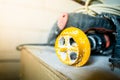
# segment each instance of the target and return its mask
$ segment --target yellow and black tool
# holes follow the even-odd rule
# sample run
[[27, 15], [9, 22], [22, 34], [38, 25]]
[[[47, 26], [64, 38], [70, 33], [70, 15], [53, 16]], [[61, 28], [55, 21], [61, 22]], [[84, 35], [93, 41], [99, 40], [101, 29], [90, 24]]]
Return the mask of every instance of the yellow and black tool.
[[111, 31], [107, 31], [101, 28], [99, 29], [100, 28], [94, 29], [90, 29], [86, 31], [88, 32], [84, 32], [78, 28], [74, 27], [70, 27], [65, 29], [64, 29], [59, 35], [56, 40], [55, 45], [55, 47], [56, 53], [59, 59], [64, 63], [68, 65], [79, 66], [83, 66], [88, 60], [92, 51], [92, 53], [97, 53], [104, 54], [104, 55], [108, 54], [112, 52], [113, 44], [110, 42], [114, 42], [111, 40], [115, 40], [111, 38], [115, 38], [108, 32], [112, 32]]
[[88, 60], [90, 56], [90, 50], [91, 52], [90, 43], [87, 36], [86, 35], [83, 31], [77, 28], [73, 27], [69, 27], [69, 28], [64, 29], [57, 38], [55, 44], [56, 53], [59, 59], [64, 63], [68, 65], [79, 66], [83, 66]]

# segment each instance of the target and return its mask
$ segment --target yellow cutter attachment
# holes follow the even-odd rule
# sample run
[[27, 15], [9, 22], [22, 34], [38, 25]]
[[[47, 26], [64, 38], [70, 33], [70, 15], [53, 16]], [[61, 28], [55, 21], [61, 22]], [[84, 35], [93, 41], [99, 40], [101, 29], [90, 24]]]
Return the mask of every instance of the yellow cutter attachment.
[[90, 43], [87, 37], [83, 31], [77, 28], [73, 27], [69, 27], [69, 28], [64, 29], [57, 38], [55, 43], [55, 47], [56, 53], [59, 59], [64, 63], [68, 65], [79, 66], [83, 66], [88, 60], [90, 56], [90, 50], [91, 52], [90, 47]]

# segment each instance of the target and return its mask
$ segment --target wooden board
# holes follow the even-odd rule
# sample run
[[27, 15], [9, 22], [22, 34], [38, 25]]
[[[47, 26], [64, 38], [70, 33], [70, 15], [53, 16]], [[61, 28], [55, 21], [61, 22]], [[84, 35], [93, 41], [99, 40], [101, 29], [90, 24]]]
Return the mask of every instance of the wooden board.
[[108, 61], [108, 60], [110, 56], [91, 56], [89, 61], [85, 66], [81, 67], [75, 67], [66, 65], [60, 62], [56, 55], [53, 47], [43, 47], [45, 46], [36, 47], [32, 46], [34, 47], [25, 47], [22, 49], [21, 58], [21, 74], [23, 79], [26, 80], [58, 80], [71, 80], [69, 79], [76, 80], [120, 80], [120, 75], [119, 77], [120, 71], [119, 69], [115, 69], [115, 72], [111, 71], [109, 65], [111, 64]]

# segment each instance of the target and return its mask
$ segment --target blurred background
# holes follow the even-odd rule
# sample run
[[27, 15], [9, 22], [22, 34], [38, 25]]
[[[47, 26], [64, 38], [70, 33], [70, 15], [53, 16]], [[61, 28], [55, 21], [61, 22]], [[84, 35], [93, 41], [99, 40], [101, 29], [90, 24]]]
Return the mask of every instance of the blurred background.
[[0, 0], [0, 80], [19, 80], [20, 73], [19, 75], [20, 69], [20, 52], [16, 50], [16, 46], [20, 45], [18, 44], [31, 43], [45, 43], [47, 40], [48, 35], [51, 28], [54, 23], [58, 18], [61, 13], [66, 12], [71, 12], [80, 7], [80, 6], [78, 3], [74, 2], [71, 0]]

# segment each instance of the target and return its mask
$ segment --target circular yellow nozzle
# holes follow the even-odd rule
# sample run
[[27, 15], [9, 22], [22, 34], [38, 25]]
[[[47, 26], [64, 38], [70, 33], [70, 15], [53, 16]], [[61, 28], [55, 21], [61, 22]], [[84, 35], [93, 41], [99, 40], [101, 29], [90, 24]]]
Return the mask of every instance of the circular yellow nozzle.
[[58, 57], [60, 60], [61, 61], [66, 64], [68, 65], [79, 66], [83, 66], [88, 60], [90, 56], [90, 43], [87, 37], [83, 31], [77, 28], [73, 27], [69, 27], [69, 28], [64, 29], [57, 38], [55, 43], [55, 47], [56, 53]]

